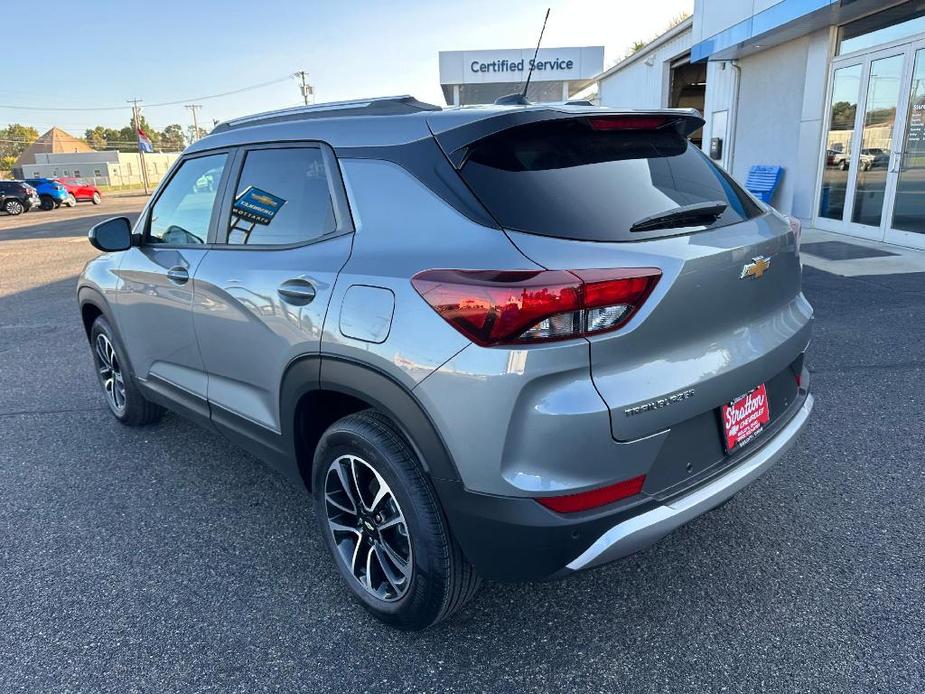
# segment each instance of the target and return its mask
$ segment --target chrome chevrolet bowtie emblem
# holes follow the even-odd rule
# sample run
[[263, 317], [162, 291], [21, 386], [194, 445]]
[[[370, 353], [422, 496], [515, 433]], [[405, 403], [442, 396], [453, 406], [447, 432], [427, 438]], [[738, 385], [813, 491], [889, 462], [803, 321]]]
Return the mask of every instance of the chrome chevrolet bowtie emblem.
[[757, 279], [762, 278], [765, 272], [769, 270], [771, 263], [771, 259], [763, 256], [752, 258], [753, 262], [745, 264], [742, 269], [740, 276], [740, 279], [745, 279], [751, 277]]

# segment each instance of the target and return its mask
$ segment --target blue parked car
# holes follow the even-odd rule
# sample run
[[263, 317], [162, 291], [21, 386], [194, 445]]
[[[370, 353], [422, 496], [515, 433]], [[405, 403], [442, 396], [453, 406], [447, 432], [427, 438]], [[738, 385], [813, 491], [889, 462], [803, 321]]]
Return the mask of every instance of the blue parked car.
[[65, 187], [59, 183], [48, 178], [31, 178], [24, 181], [38, 190], [41, 210], [51, 210], [57, 208], [63, 203], [69, 203], [69, 195]]

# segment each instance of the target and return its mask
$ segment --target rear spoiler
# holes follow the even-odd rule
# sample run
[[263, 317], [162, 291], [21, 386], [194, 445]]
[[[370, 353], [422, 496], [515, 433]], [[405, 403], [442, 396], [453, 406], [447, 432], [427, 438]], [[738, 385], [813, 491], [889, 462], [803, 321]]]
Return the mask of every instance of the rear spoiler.
[[550, 108], [515, 110], [472, 122], [440, 132], [434, 132], [434, 137], [445, 154], [456, 169], [460, 169], [467, 159], [468, 149], [471, 145], [491, 135], [519, 126], [548, 121], [570, 119], [612, 119], [616, 121], [624, 118], [630, 121], [659, 118], [665, 120], [657, 129], [670, 128], [684, 138], [700, 129], [705, 123], [700, 113], [694, 109], [625, 110], [617, 111], [597, 108], [591, 109], [560, 110]]

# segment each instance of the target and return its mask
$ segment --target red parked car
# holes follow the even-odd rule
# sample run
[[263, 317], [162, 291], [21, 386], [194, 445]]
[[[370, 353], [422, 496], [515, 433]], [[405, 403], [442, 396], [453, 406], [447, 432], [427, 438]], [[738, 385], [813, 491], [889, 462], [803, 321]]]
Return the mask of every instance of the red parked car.
[[69, 206], [81, 201], [89, 201], [96, 205], [100, 204], [101, 200], [101, 194], [97, 187], [91, 184], [87, 183], [82, 179], [73, 177], [61, 177], [53, 179], [64, 186], [69, 194], [73, 197], [74, 203], [68, 202]]

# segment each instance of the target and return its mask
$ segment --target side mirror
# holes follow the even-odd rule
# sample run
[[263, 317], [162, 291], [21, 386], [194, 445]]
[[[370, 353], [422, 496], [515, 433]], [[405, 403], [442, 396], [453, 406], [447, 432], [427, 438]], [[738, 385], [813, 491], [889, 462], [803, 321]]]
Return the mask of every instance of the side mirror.
[[91, 245], [103, 252], [115, 252], [128, 250], [132, 245], [131, 221], [125, 217], [115, 217], [102, 222], [92, 227], [89, 232], [88, 237]]

